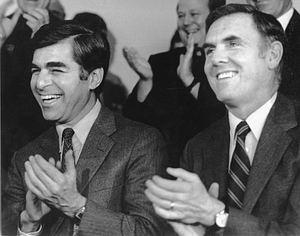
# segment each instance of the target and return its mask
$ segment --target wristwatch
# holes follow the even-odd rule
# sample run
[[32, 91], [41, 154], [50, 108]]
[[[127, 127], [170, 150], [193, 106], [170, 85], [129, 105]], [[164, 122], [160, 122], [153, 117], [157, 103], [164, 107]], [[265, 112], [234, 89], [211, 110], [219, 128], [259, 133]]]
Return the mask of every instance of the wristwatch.
[[216, 217], [215, 226], [219, 228], [220, 229], [222, 229], [226, 227], [229, 215], [229, 210], [227, 206], [225, 204], [225, 209], [216, 214]]
[[82, 207], [75, 212], [74, 219], [73, 218], [74, 226], [80, 227], [79, 226], [79, 225], [83, 216], [83, 214], [85, 210], [85, 206]]

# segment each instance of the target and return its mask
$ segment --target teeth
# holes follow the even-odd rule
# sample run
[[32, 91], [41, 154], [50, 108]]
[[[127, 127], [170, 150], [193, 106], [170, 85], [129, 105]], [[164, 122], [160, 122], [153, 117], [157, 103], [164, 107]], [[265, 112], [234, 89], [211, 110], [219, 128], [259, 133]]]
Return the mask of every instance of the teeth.
[[227, 72], [219, 74], [217, 78], [219, 79], [230, 78], [236, 75], [236, 73], [234, 72]]
[[61, 97], [61, 95], [41, 95], [41, 99], [44, 100], [46, 100], [57, 99]]

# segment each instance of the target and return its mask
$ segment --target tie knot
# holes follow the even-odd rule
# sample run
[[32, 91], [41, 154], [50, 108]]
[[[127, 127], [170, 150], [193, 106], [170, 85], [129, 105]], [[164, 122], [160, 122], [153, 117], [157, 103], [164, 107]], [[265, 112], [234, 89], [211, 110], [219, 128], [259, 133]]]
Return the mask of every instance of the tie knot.
[[74, 133], [74, 130], [71, 128], [65, 128], [63, 131], [62, 138], [64, 138], [62, 139], [66, 141], [67, 140], [72, 140], [72, 137]]
[[236, 135], [242, 138], [245, 138], [246, 136], [251, 130], [246, 121], [243, 121], [239, 123], [236, 129]]

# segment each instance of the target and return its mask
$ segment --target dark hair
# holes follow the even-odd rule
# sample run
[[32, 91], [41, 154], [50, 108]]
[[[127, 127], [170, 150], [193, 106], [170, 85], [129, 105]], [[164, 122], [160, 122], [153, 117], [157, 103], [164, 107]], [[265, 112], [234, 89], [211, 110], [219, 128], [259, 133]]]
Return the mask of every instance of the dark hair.
[[[32, 54], [35, 50], [56, 44], [64, 40], [68, 39], [72, 39], [73, 57], [74, 61], [79, 64], [81, 68], [80, 77], [82, 80], [86, 79], [91, 72], [97, 68], [103, 68], [104, 72], [103, 81], [107, 73], [109, 65], [110, 51], [110, 47], [105, 35], [101, 32], [94, 32], [81, 24], [75, 21], [71, 20], [63, 21], [57, 23], [53, 23], [44, 25], [35, 33], [34, 37], [30, 41], [30, 46]], [[102, 81], [101, 85], [95, 89], [95, 94], [98, 96], [102, 91], [104, 82]]]
[[107, 26], [105, 22], [102, 17], [96, 14], [88, 12], [83, 12], [75, 15], [73, 19], [74, 20], [82, 24], [89, 29], [95, 31], [100, 31], [104, 33], [105, 34], [107, 34]]
[[[270, 42], [279, 41], [283, 46], [284, 49], [287, 41], [285, 33], [281, 25], [274, 16], [261, 12], [254, 7], [250, 5], [242, 4], [229, 4], [221, 7], [210, 13], [206, 20], [206, 33], [214, 22], [222, 17], [238, 13], [243, 13], [251, 15], [260, 35], [267, 41], [265, 42]], [[284, 61], [285, 53], [283, 53], [283, 57], [277, 69], [278, 79], [280, 83], [281, 78], [280, 77]]]
[[226, 4], [226, 0], [209, 0], [208, 2], [208, 6], [210, 11], [213, 11], [220, 7], [225, 5]]

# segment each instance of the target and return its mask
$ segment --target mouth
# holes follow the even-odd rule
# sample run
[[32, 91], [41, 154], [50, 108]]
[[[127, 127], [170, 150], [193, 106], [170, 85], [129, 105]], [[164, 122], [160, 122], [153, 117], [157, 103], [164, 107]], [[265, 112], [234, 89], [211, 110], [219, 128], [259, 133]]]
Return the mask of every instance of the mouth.
[[44, 103], [49, 103], [47, 104], [53, 103], [60, 99], [62, 96], [63, 95], [42, 95], [40, 96], [42, 100]]
[[234, 77], [237, 73], [238, 72], [230, 71], [229, 72], [225, 72], [217, 74], [217, 79], [219, 80], [228, 79]]
[[198, 32], [200, 30], [198, 29], [187, 29], [189, 30], [185, 30], [186, 34], [190, 35], [188, 34], [194, 34]]

